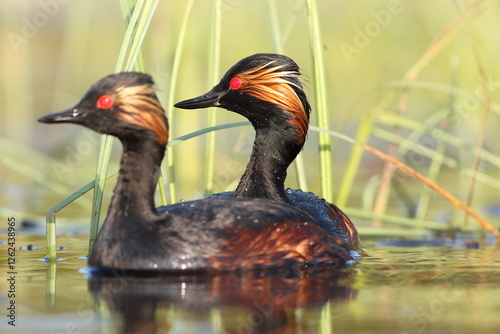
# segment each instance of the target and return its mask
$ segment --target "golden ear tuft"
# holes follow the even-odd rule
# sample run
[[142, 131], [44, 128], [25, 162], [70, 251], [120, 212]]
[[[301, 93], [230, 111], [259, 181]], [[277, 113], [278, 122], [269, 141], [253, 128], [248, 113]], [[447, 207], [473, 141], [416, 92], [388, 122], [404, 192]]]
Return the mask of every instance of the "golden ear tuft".
[[287, 77], [292, 78], [297, 78], [299, 74], [295, 71], [286, 71], [280, 70], [284, 65], [272, 66], [273, 61], [259, 67], [247, 70], [238, 74], [238, 78], [242, 81], [242, 86], [241, 90], [247, 94], [258, 99], [272, 103], [278, 106], [285, 112], [293, 116], [288, 121], [295, 126], [297, 134], [300, 138], [301, 142], [303, 142], [308, 131], [309, 119], [305, 107], [293, 87], [303, 90], [302, 88], [294, 83], [286, 79]]
[[161, 145], [166, 145], [168, 141], [168, 124], [164, 110], [154, 94], [154, 89], [149, 85], [141, 85], [143, 86], [122, 87], [117, 89], [117, 103], [119, 104], [121, 112], [119, 113], [119, 117], [126, 122], [149, 129], [154, 132], [157, 137], [157, 142]]

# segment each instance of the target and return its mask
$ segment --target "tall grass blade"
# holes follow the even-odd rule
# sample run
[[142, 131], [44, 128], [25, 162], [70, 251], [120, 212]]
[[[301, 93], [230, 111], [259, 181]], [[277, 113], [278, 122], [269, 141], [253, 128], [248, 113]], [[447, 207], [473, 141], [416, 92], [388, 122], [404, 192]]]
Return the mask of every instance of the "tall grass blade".
[[90, 253], [98, 234], [100, 215], [105, 185], [105, 174], [108, 168], [112, 145], [113, 143], [113, 138], [109, 136], [102, 136], [101, 141], [97, 167], [94, 188], [91, 215], [89, 242], [89, 253]]
[[[309, 31], [310, 47], [312, 55], [314, 84], [315, 88], [315, 97], [319, 128], [330, 129], [329, 114], [327, 109], [326, 88], [326, 83], [323, 59], [321, 36], [319, 24], [319, 20], [316, 0], [307, 0], [308, 14], [308, 27]], [[329, 136], [320, 132], [318, 141], [319, 146], [320, 172], [322, 191], [323, 197], [328, 201], [333, 201], [333, 177], [331, 155], [331, 140]]]
[[[186, 6], [179, 35], [177, 42], [172, 68], [167, 106], [168, 106], [167, 116], [170, 123], [174, 123], [174, 115], [172, 105], [174, 104], [175, 92], [182, 53], [184, 46], [185, 37], [188, 23], [192, 10], [194, 0], [189, 0]], [[168, 176], [169, 182], [169, 186], [170, 202], [173, 203], [177, 202], [176, 193], [176, 183], [174, 163], [174, 153], [170, 146], [167, 149]]]
[[[158, 182], [158, 188], [161, 200], [161, 205], [167, 205], [168, 203], [166, 194], [165, 181], [163, 175], [163, 173], [160, 168]], [[150, 13], [141, 20], [142, 25], [148, 25], [152, 19], [156, 7], [159, 1], [155, 1], [154, 3], [150, 3], [146, 4], [145, 12]], [[135, 62], [135, 70], [142, 72], [146, 72], [145, 64], [143, 58], [142, 52], [139, 47], [137, 57], [137, 59]], [[122, 12], [123, 16], [127, 18], [131, 15], [128, 14], [131, 13], [130, 7], [126, 6], [122, 6]], [[131, 6], [133, 6], [133, 1], [129, 1]], [[128, 24], [129, 20], [128, 18], [127, 23]], [[124, 1], [120, 2], [123, 4]], [[151, 8], [154, 6], [155, 8]], [[142, 39], [141, 43], [142, 45]]]
[[278, 11], [275, 0], [267, 0], [265, 4], [266, 4], [266, 9], [267, 19], [270, 30], [270, 35], [272, 44], [272, 48], [275, 53], [284, 54], [283, 45], [283, 41], [281, 35], [281, 30], [279, 22], [279, 18]]
[[324, 334], [332, 334], [333, 332], [332, 326], [333, 322], [332, 315], [332, 303], [333, 302], [329, 301], [322, 307], [319, 323], [319, 333]]
[[187, 134], [177, 138], [170, 141], [168, 145], [170, 147], [176, 145], [181, 142], [193, 138], [197, 137], [201, 135], [220, 130], [227, 129], [235, 127], [246, 126], [251, 125], [251, 123], [247, 121], [243, 121], [245, 122], [238, 122], [219, 125], [211, 127], [209, 127]]
[[48, 263], [47, 269], [46, 284], [46, 308], [49, 310], [53, 310], [53, 309], [55, 305], [56, 287], [57, 263], [54, 261]]
[[[208, 65], [208, 85], [210, 90], [218, 81], [219, 75], [221, 32], [221, 0], [212, 0], [211, 12], [210, 35]], [[215, 149], [216, 141], [215, 132], [210, 132], [207, 137], [205, 163], [205, 196], [214, 193], [214, 183]], [[207, 125], [209, 127], [215, 126], [217, 119], [217, 110], [209, 107]]]

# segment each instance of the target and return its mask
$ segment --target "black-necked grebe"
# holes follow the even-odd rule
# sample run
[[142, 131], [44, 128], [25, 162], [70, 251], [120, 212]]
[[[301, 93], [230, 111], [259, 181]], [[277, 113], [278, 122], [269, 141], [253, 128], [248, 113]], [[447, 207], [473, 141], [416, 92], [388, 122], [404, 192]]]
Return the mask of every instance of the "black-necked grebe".
[[347, 243], [326, 233], [309, 215], [287, 204], [269, 200], [237, 198], [211, 198], [155, 208], [153, 199], [160, 167], [168, 138], [168, 123], [163, 109], [155, 95], [152, 78], [146, 74], [134, 72], [126, 72], [107, 76], [93, 85], [77, 105], [65, 111], [45, 116], [38, 120], [44, 123], [77, 123], [100, 133], [116, 136], [122, 142], [123, 152], [118, 179], [108, 213], [88, 260], [89, 266], [134, 270], [240, 270], [289, 266], [304, 267], [325, 264], [342, 264], [351, 259]]
[[276, 54], [256, 54], [241, 60], [230, 68], [215, 87], [204, 95], [177, 103], [175, 107], [189, 109], [212, 107], [220, 107], [237, 113], [247, 118], [256, 130], [256, 136], [249, 162], [235, 192], [230, 192], [213, 195], [220, 197], [230, 196], [272, 199], [291, 204], [307, 212], [325, 229], [333, 236], [344, 238], [353, 248], [359, 248], [359, 239], [357, 230], [351, 221], [336, 205], [329, 203], [309, 192], [284, 188], [287, 169], [303, 147], [309, 126], [310, 106], [299, 78], [300, 73], [297, 64], [287, 56]]

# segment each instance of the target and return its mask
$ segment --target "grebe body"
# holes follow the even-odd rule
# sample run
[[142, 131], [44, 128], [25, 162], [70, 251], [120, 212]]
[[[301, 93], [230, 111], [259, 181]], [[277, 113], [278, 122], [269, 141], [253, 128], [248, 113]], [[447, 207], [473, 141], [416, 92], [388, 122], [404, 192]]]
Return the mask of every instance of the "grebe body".
[[328, 234], [306, 213], [287, 204], [269, 200], [241, 198], [214, 198], [187, 202], [156, 208], [154, 204], [154, 195], [160, 168], [168, 138], [168, 123], [163, 109], [155, 94], [152, 78], [146, 74], [135, 72], [124, 72], [104, 77], [92, 86], [77, 105], [65, 111], [45, 116], [38, 120], [43, 123], [76, 123], [103, 134], [113, 135], [121, 141], [123, 150], [118, 179], [107, 215], [88, 260], [90, 266], [128, 270], [182, 271], [241, 270], [295, 266], [303, 268], [326, 264], [343, 264], [352, 260], [349, 250], [344, 241]]
[[290, 204], [306, 212], [313, 217], [316, 222], [333, 236], [344, 239], [355, 249], [359, 248], [359, 239], [357, 231], [353, 223], [336, 205], [327, 202], [311, 193], [293, 189], [285, 189], [284, 185], [287, 169], [303, 147], [309, 127], [310, 106], [299, 78], [299, 66], [289, 57], [277, 54], [259, 53], [240, 60], [227, 71], [219, 83], [204, 95], [179, 102], [175, 106], [179, 108], [190, 109], [213, 107], [219, 107], [238, 113], [250, 121], [256, 132], [255, 140], [249, 162], [236, 190], [228, 193], [215, 194], [216, 197], [238, 197], [271, 199]]

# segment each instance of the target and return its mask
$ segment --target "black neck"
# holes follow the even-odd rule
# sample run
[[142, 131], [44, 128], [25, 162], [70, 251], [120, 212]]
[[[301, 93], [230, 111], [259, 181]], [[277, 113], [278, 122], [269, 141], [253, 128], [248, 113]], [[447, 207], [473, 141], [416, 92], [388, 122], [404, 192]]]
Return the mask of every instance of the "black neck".
[[287, 168], [300, 151], [302, 145], [298, 145], [295, 138], [290, 138], [290, 133], [281, 133], [271, 127], [266, 128], [257, 128], [255, 139], [250, 160], [235, 192], [235, 197], [256, 197], [288, 202], [285, 192], [284, 185], [287, 173]]
[[108, 214], [107, 221], [127, 221], [127, 217], [133, 219], [141, 218], [146, 221], [156, 216], [156, 211], [154, 203], [154, 196], [160, 167], [164, 154], [165, 147], [148, 138], [144, 140], [130, 141], [122, 140], [123, 147], [123, 151], [118, 179], [114, 191]]

